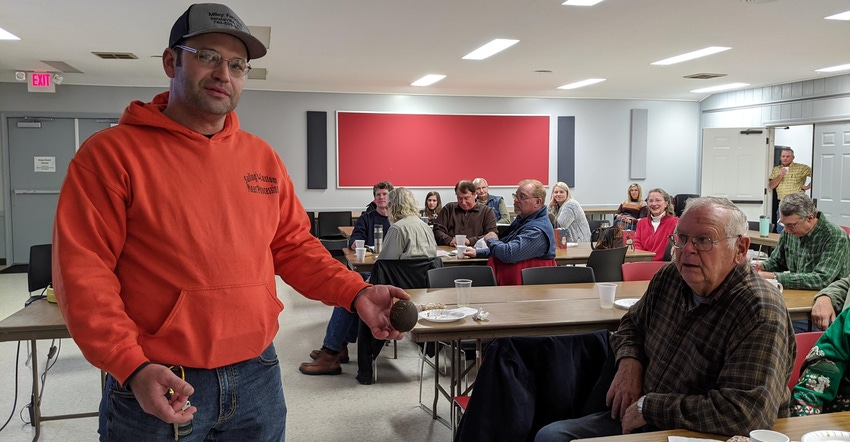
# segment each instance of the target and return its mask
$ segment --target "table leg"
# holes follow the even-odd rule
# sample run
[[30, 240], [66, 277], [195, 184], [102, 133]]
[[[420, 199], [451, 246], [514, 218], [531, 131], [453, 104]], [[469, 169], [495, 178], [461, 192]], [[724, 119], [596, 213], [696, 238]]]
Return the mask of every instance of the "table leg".
[[38, 441], [40, 434], [41, 414], [40, 409], [39, 386], [38, 366], [37, 357], [37, 342], [34, 338], [31, 342], [31, 356], [33, 379], [32, 384], [31, 409], [32, 415], [31, 424], [35, 429], [35, 435], [32, 442]]

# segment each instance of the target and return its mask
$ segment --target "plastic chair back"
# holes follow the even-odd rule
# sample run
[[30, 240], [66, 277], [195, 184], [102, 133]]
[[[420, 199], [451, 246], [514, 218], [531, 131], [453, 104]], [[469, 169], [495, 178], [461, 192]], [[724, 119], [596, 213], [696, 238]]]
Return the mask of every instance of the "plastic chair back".
[[558, 266], [554, 267], [535, 267], [522, 269], [522, 285], [541, 284], [554, 284], [577, 283], [596, 282], [593, 269], [589, 267]]
[[27, 275], [28, 273], [28, 289], [30, 293], [46, 288], [52, 281], [52, 244], [31, 245]]
[[622, 267], [627, 249], [626, 247], [610, 249], [594, 249], [589, 256], [586, 266], [592, 268], [597, 282], [623, 281]]
[[430, 288], [449, 288], [455, 286], [454, 279], [469, 279], [473, 281], [472, 286], [496, 286], [496, 279], [492, 268], [488, 266], [471, 265], [465, 266], [454, 266], [430, 269], [427, 276]]
[[634, 281], [651, 280], [654, 275], [663, 267], [670, 263], [665, 261], [645, 261], [641, 262], [631, 262], [623, 263], [621, 267], [622, 273], [623, 281]]
[[801, 369], [806, 357], [811, 349], [823, 333], [824, 332], [819, 331], [815, 332], [806, 332], [794, 334], [797, 342], [797, 352], [793, 370], [790, 377], [788, 386], [790, 390], [793, 390], [799, 379]]

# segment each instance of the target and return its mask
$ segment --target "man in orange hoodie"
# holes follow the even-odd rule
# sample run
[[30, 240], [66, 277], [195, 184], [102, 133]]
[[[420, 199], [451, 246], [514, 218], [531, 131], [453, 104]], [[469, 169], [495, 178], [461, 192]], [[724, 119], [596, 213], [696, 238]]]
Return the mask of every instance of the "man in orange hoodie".
[[240, 129], [235, 111], [251, 61], [267, 52], [234, 12], [222, 4], [195, 4], [175, 22], [161, 62], [170, 81], [170, 90], [155, 97], [151, 103], [132, 102], [115, 127], [99, 132], [86, 141], [72, 161], [60, 195], [54, 227], [54, 281], [59, 304], [71, 334], [86, 358], [109, 374], [100, 409], [101, 440], [161, 440], [193, 433], [242, 440], [284, 440], [286, 411], [277, 356], [272, 341], [278, 330], [278, 317], [284, 306], [276, 296], [275, 274], [306, 297], [356, 311], [378, 339], [400, 339], [402, 334], [391, 327], [388, 314], [394, 298], [410, 298], [396, 287], [369, 285], [331, 256], [310, 233], [310, 224], [282, 160], [266, 142]]

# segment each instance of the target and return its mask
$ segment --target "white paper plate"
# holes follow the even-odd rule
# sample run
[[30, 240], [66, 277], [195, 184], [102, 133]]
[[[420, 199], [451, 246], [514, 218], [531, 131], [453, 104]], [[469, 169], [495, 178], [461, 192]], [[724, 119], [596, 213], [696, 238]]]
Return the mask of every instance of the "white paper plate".
[[801, 439], [801, 442], [833, 442], [850, 441], [850, 432], [834, 430], [823, 430], [821, 431], [817, 431], [804, 434]]
[[433, 310], [427, 310], [419, 313], [419, 318], [432, 322], [453, 322], [464, 318], [467, 314], [459, 309], [435, 309]]
[[462, 308], [451, 309], [454, 311], [460, 312], [464, 314], [464, 316], [469, 316], [475, 314], [478, 310], [474, 308], [468, 307], [460, 307]]
[[578, 243], [574, 243], [568, 242], [567, 245], [567, 247], [575, 247], [579, 244]]
[[623, 299], [619, 299], [614, 301], [614, 305], [619, 308], [627, 310], [633, 305], [640, 300], [638, 299], [640, 298], [625, 298]]

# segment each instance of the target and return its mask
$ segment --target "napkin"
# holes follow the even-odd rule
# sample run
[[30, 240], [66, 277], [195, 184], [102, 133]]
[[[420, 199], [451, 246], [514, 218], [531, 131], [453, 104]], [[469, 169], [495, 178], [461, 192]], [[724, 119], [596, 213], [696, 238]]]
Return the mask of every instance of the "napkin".
[[484, 239], [482, 239], [484, 238], [480, 239], [475, 243], [473, 247], [477, 249], [481, 249], [488, 248], [488, 247]]

